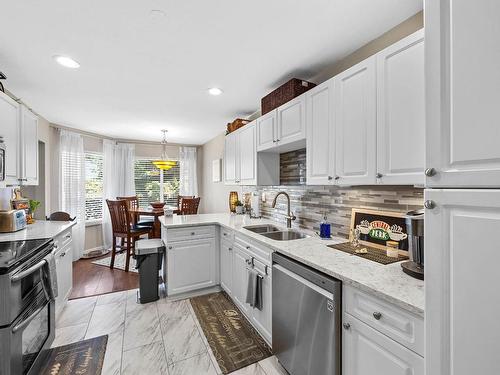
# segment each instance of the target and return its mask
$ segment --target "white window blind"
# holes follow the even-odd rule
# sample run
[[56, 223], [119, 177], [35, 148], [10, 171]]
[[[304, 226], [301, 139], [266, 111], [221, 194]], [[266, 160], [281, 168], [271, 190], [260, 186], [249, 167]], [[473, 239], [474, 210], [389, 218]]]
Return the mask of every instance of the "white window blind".
[[98, 153], [85, 152], [85, 159], [85, 215], [87, 221], [98, 220], [102, 219], [103, 211], [103, 154]]
[[[152, 202], [160, 200], [160, 170], [153, 164], [151, 159], [136, 159], [134, 173], [136, 194], [138, 197], [140, 207], [145, 208]], [[164, 194], [164, 200], [167, 206], [177, 206], [177, 198], [179, 190], [179, 164], [178, 164], [169, 170], [163, 172]]]

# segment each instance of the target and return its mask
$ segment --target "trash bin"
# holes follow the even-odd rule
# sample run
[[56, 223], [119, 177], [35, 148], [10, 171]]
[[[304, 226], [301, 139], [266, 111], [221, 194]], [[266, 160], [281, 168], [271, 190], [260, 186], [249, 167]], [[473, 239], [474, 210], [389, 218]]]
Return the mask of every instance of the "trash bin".
[[137, 241], [135, 244], [135, 251], [136, 267], [139, 271], [139, 289], [138, 302], [142, 304], [153, 302], [159, 299], [159, 272], [162, 267], [163, 255], [165, 248], [162, 239], [143, 239]]

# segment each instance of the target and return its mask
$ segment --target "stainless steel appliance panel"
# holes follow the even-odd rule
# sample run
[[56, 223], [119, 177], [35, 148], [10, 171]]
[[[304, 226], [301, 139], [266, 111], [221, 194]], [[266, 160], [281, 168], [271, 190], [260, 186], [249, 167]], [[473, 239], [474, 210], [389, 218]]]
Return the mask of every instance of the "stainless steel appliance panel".
[[273, 336], [273, 350], [282, 366], [292, 375], [341, 375], [341, 282], [310, 269], [278, 254], [273, 254], [273, 306], [272, 318]]

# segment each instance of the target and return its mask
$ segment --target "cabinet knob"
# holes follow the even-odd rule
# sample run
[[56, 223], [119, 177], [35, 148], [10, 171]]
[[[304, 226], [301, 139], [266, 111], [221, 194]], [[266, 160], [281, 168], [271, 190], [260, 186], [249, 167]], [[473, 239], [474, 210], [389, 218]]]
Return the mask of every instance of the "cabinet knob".
[[228, 250], [231, 251], [233, 250], [232, 247], [229, 247]]
[[383, 315], [379, 312], [375, 312], [374, 311], [373, 316], [376, 320], [380, 320], [382, 316]]
[[66, 252], [64, 252], [60, 254], [60, 256], [61, 258], [65, 256], [66, 254]]
[[379, 173], [376, 173], [376, 178], [380, 179], [381, 178], [383, 177], [383, 174]]
[[227, 236], [227, 233], [223, 233], [223, 236]]
[[350, 328], [350, 324], [346, 322], [347, 323], [343, 323], [343, 327], [345, 330], [349, 330]]
[[174, 247], [170, 246], [167, 248], [171, 250], [171, 249]]
[[276, 142], [279, 142], [280, 140], [281, 139], [277, 139]]
[[191, 232], [191, 235], [195, 235], [195, 232]]
[[334, 179], [337, 180], [341, 179], [340, 178], [340, 176], [336, 175]]
[[424, 207], [428, 209], [432, 209], [436, 207], [436, 203], [434, 201], [430, 200], [426, 200], [424, 203]]
[[334, 179], [333, 178], [332, 176], [328, 176], [328, 180], [330, 181]]
[[427, 168], [425, 171], [425, 175], [429, 177], [435, 176], [437, 172], [435, 168]]
[[250, 250], [250, 246], [246, 246], [246, 249], [249, 250]]

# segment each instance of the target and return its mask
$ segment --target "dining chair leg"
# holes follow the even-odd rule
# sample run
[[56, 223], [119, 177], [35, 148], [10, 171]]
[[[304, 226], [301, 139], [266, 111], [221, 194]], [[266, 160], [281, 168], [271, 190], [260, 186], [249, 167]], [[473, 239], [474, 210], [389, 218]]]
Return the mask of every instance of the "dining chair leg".
[[112, 239], [112, 251], [111, 256], [110, 269], [112, 269], [114, 268], [114, 264], [116, 252], [116, 237], [113, 236]]
[[131, 240], [130, 236], [127, 236], [127, 243], [126, 256], [126, 260], [125, 271], [128, 272], [129, 270], [130, 257], [131, 245]]

